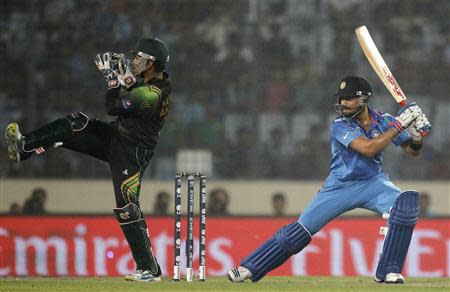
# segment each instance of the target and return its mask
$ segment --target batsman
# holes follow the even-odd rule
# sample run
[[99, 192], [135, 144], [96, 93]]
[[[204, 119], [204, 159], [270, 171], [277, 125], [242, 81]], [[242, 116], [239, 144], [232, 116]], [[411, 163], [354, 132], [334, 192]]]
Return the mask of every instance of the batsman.
[[332, 122], [330, 134], [331, 144], [331, 154], [330, 173], [322, 188], [308, 205], [298, 220], [283, 227], [251, 254], [242, 260], [240, 266], [231, 269], [227, 275], [231, 282], [241, 282], [247, 279], [256, 282], [263, 278], [266, 274], [284, 263], [293, 255], [300, 252], [310, 243], [312, 236], [322, 229], [327, 223], [347, 211], [357, 208], [364, 208], [381, 214], [389, 212], [388, 230], [375, 274], [375, 281], [389, 283], [404, 283], [404, 278], [401, 274], [413, 231], [419, 215], [419, 193], [411, 190], [402, 191], [392, 183], [382, 168], [382, 150], [392, 142], [396, 146], [402, 147], [405, 152], [413, 156], [419, 155], [422, 145], [422, 137], [431, 131], [431, 126], [417, 103], [410, 103], [400, 110], [396, 117], [378, 111], [367, 106], [373, 94], [371, 86], [366, 79], [356, 76], [348, 76], [339, 83], [335, 107], [338, 117]]
[[31, 158], [35, 154], [40, 154], [53, 147], [61, 147], [89, 155], [108, 163], [111, 171], [116, 203], [115, 214], [131, 250], [132, 255], [136, 263], [136, 272], [126, 276], [126, 280], [139, 281], [159, 281], [161, 273], [160, 267], [152, 251], [147, 225], [140, 207], [139, 198], [142, 176], [153, 155], [156, 146], [170, 106], [171, 82], [164, 68], [169, 59], [169, 50], [164, 42], [156, 38], [145, 38], [139, 41], [135, 50], [131, 52], [133, 60], [126, 59], [124, 54], [110, 53], [98, 54], [94, 60], [99, 71], [104, 75], [107, 85], [105, 97], [105, 107], [108, 114], [117, 117], [110, 123], [90, 118], [82, 112], [73, 113], [49, 123], [35, 130], [21, 133], [18, 124], [12, 122], [7, 126], [5, 135], [8, 147], [8, 157], [19, 163]]

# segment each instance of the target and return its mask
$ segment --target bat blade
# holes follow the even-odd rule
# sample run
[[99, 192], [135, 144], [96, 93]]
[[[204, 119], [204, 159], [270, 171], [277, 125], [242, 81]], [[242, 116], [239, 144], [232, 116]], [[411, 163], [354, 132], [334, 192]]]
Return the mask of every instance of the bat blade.
[[396, 80], [392, 74], [378, 50], [366, 26], [361, 26], [357, 28], [356, 27], [355, 31], [359, 43], [366, 57], [374, 70], [385, 86], [391, 94], [396, 101], [398, 103], [402, 106], [406, 106], [406, 96], [403, 92]]

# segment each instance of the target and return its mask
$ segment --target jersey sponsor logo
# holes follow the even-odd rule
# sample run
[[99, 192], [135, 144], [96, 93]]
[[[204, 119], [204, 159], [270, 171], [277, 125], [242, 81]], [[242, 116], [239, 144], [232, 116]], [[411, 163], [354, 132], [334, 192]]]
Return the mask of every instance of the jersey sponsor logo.
[[122, 172], [124, 175], [128, 175], [128, 169], [126, 169]]
[[347, 139], [349, 132], [345, 132], [347, 133], [343, 136], [343, 139]]
[[124, 109], [127, 109], [131, 107], [132, 103], [129, 99], [124, 99], [123, 101], [122, 99], [122, 104]]

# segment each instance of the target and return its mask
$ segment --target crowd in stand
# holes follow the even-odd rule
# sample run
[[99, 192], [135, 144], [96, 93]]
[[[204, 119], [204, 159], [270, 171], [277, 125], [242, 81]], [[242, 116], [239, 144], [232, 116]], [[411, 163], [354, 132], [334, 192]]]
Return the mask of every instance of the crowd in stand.
[[[179, 149], [208, 149], [213, 153], [215, 178], [325, 179], [328, 169], [329, 148], [327, 140], [329, 123], [333, 115], [333, 95], [340, 79], [350, 73], [366, 75], [374, 86], [376, 103], [380, 109], [395, 113], [386, 91], [369, 67], [356, 42], [353, 30], [359, 23], [367, 24], [387, 61], [407, 93], [424, 103], [437, 134], [431, 137], [423, 151], [425, 158], [417, 161], [404, 157], [400, 151], [390, 149], [386, 154], [390, 162], [385, 165], [393, 177], [401, 179], [447, 179], [450, 173], [448, 117], [450, 110], [448, 98], [448, 80], [450, 65], [450, 45], [447, 9], [450, 4], [447, 0], [397, 1], [322, 1], [266, 0], [260, 1], [196, 0], [192, 1], [84, 0], [5, 1], [0, 14], [0, 43], [2, 76], [0, 83], [0, 125], [18, 119], [25, 131], [71, 112], [83, 111], [92, 118], [109, 119], [103, 111], [104, 81], [93, 63], [93, 58], [98, 52], [113, 51], [122, 52], [131, 49], [142, 36], [157, 36], [168, 43], [171, 55], [168, 69], [173, 83], [173, 107], [161, 136], [161, 141], [146, 177], [166, 178], [160, 171], [166, 162], [173, 160]], [[6, 161], [6, 155], [1, 155], [3, 175], [39, 177], [107, 177], [109, 172], [102, 163], [68, 151], [47, 151], [45, 158], [39, 157], [18, 166]], [[401, 168], [391, 161], [407, 159], [412, 167]], [[375, 17], [382, 12], [383, 18]]]

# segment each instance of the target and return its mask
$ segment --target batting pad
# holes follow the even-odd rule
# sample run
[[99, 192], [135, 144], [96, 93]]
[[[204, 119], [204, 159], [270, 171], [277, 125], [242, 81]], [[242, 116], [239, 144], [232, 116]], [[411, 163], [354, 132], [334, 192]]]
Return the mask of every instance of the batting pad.
[[250, 270], [252, 274], [251, 279], [254, 282], [259, 281], [262, 277], [288, 260], [290, 256], [299, 252], [310, 243], [311, 237], [308, 231], [298, 222], [293, 222], [283, 227], [271, 238], [264, 243], [251, 255], [241, 261], [241, 266], [243, 266]]
[[391, 210], [389, 220], [389, 226], [386, 238], [384, 242], [383, 248], [376, 272], [376, 278], [380, 280], [384, 280], [387, 273], [401, 273], [409, 246], [414, 228], [419, 216], [419, 193], [415, 191], [405, 191], [398, 196]]

